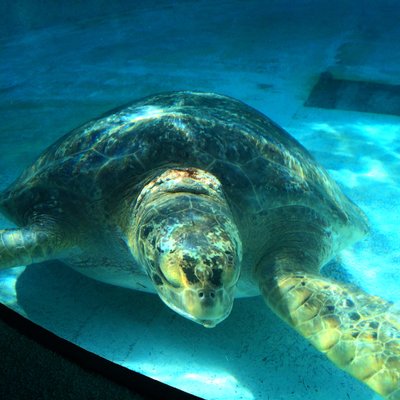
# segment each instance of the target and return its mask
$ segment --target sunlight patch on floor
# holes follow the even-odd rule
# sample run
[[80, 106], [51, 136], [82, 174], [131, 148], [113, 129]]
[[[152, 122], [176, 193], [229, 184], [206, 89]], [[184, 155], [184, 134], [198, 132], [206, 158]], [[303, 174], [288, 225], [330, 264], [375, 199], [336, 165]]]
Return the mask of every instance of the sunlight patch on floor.
[[184, 363], [176, 364], [165, 364], [167, 365], [149, 363], [141, 360], [140, 361], [130, 362], [122, 365], [130, 369], [141, 373], [152, 378], [193, 394], [201, 393], [206, 398], [211, 399], [228, 400], [235, 398], [246, 400], [254, 400], [254, 395], [247, 389], [233, 376], [227, 372], [211, 368], [206, 371], [202, 371], [198, 369], [188, 372], [188, 368]]
[[22, 274], [26, 267], [21, 265], [20, 267], [16, 267], [6, 270], [0, 271], [0, 284], [1, 302], [8, 307], [13, 309], [21, 314], [26, 317], [26, 314], [23, 309], [19, 306], [17, 297], [16, 288], [16, 284], [19, 276]]

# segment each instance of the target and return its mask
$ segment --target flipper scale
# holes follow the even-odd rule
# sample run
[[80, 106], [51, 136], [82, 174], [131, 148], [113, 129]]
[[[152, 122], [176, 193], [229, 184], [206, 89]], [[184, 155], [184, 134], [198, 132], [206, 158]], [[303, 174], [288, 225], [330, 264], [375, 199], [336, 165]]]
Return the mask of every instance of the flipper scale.
[[36, 226], [0, 230], [0, 269], [4, 269], [22, 265], [27, 265], [43, 261], [53, 257], [62, 250], [63, 246], [60, 245], [60, 241], [58, 235], [52, 230], [43, 229]]
[[394, 308], [392, 304], [378, 297], [370, 295], [353, 286], [337, 282], [312, 273], [281, 269], [270, 279], [261, 280], [261, 289], [265, 299], [273, 310], [340, 368], [362, 381], [372, 389], [387, 399], [400, 400], [400, 312]]

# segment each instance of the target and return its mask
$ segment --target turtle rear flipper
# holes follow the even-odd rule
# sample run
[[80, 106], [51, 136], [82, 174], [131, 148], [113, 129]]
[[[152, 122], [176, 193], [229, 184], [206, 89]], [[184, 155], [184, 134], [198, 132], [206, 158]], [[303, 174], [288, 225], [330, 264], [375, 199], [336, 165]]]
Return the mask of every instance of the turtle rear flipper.
[[27, 265], [53, 258], [61, 251], [64, 246], [60, 246], [59, 235], [53, 230], [47, 230], [38, 228], [38, 226], [31, 226], [31, 227], [0, 230], [0, 270], [21, 265]]
[[369, 295], [353, 286], [340, 283], [312, 273], [281, 268], [261, 278], [260, 287], [266, 301], [273, 310], [340, 368], [357, 378], [388, 400], [400, 400], [400, 312], [394, 309], [392, 304], [378, 297]]

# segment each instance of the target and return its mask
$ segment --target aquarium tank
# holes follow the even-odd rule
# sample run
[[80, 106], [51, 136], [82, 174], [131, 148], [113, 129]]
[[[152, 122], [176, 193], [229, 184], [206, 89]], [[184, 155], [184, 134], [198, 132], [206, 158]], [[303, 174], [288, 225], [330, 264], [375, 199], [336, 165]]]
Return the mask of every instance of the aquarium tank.
[[[341, 309], [356, 307], [346, 324], [348, 338], [394, 343], [386, 356], [392, 378], [376, 378], [376, 370], [366, 370], [379, 362], [371, 349], [352, 374], [363, 375], [375, 391], [339, 368], [292, 327], [276, 315], [278, 306], [268, 307], [260, 294], [236, 299], [230, 315], [221, 323], [191, 321], [190, 311], [183, 312], [166, 297], [105, 283], [81, 274], [57, 258], [32, 264], [26, 260], [42, 261], [39, 256], [26, 255], [18, 262], [5, 263], [27, 245], [21, 231], [0, 231], [0, 302], [17, 313], [76, 345], [118, 365], [207, 400], [273, 400], [400, 399], [400, 344], [400, 288], [400, 79], [400, 5], [394, 0], [371, 1], [285, 0], [203, 0], [93, 1], [5, 0], [0, 5], [0, 191], [6, 190], [50, 145], [53, 158], [63, 142], [56, 142], [65, 134], [91, 120], [147, 96], [168, 92], [185, 91], [214, 100], [213, 93], [239, 100], [267, 116], [302, 144], [337, 183], [340, 190], [362, 209], [369, 221], [369, 234], [338, 252], [322, 267], [319, 283], [334, 279], [361, 290], [365, 299], [341, 291], [335, 306], [327, 305], [331, 318], [322, 321], [333, 329], [325, 340], [329, 342], [334, 334], [340, 335], [345, 350]], [[0, 229], [17, 229], [18, 219], [9, 217], [14, 206], [32, 213], [44, 192], [53, 201], [65, 202], [73, 185], [64, 187], [64, 196], [50, 194], [51, 174], [43, 178], [40, 165], [26, 174], [20, 186], [21, 196], [7, 205], [0, 216]], [[262, 118], [242, 104], [230, 114], [230, 99], [206, 115], [198, 107], [173, 125], [186, 139], [203, 134], [186, 128], [193, 113], [207, 121], [218, 113], [220, 128], [233, 114], [232, 131]], [[305, 167], [306, 159], [294, 160], [292, 151], [298, 145], [273, 125], [261, 125], [280, 132], [269, 157], [273, 168], [278, 152], [291, 160], [288, 182], [306, 172], [322, 174], [318, 166]], [[351, 218], [338, 189], [320, 179], [315, 185], [322, 204], [327, 198], [336, 204], [337, 216], [328, 215], [324, 233], [337, 243], [334, 218]], [[163, 116], [163, 103], [143, 104], [131, 114], [103, 123], [103, 135], [135, 120], [145, 124]], [[157, 178], [153, 164], [143, 165], [136, 185], [148, 186], [140, 201], [165, 181], [177, 178], [188, 156], [181, 145], [182, 164], [173, 177]], [[223, 231], [229, 230], [229, 244], [245, 238], [246, 245], [234, 247], [239, 260], [241, 252], [253, 257], [251, 244], [262, 240], [256, 235], [247, 238], [252, 226], [240, 226], [237, 233], [227, 219]], [[217, 193], [218, 180], [196, 172], [191, 194]], [[365, 315], [381, 303], [385, 300], [386, 319], [368, 319]], [[265, 170], [255, 162], [251, 169], [253, 190]], [[330, 299], [337, 286], [325, 287], [309, 287]], [[75, 173], [84, 181], [84, 170], [57, 171], [67, 180]], [[233, 146], [238, 153], [249, 151], [233, 139], [217, 146]], [[254, 147], [260, 146], [262, 133], [256, 130], [246, 134], [253, 137]], [[64, 225], [85, 224], [71, 212]], [[228, 176], [238, 165], [231, 161], [222, 165]], [[219, 292], [198, 292], [198, 296], [209, 296], [210, 303]], [[284, 317], [297, 297], [279, 310]], [[122, 153], [130, 141], [114, 142]], [[142, 251], [142, 263], [148, 263], [150, 250]], [[240, 210], [240, 202], [226, 194], [233, 206]], [[39, 188], [37, 197], [28, 197], [32, 187]], [[383, 339], [385, 322], [393, 329]], [[82, 135], [81, 144], [91, 133], [89, 127]], [[74, 152], [75, 167], [83, 159]], [[211, 212], [226, 214], [221, 205]], [[156, 138], [148, 153], [159, 147]], [[197, 267], [195, 277], [207, 275]], [[203, 146], [211, 148], [212, 134]], [[99, 225], [101, 229], [107, 226], [106, 216]], [[276, 229], [286, 226], [282, 217]], [[253, 207], [269, 208], [258, 201]], [[159, 280], [148, 272], [155, 286]], [[61, 229], [58, 241], [66, 240]], [[123, 197], [116, 188], [112, 196]], [[304, 222], [298, 232], [309, 229]], [[109, 163], [121, 153], [112, 153]], [[307, 275], [301, 283], [308, 288]], [[306, 194], [299, 184], [301, 199]], [[91, 135], [91, 145], [99, 138]], [[29, 240], [40, 238], [30, 233]]]

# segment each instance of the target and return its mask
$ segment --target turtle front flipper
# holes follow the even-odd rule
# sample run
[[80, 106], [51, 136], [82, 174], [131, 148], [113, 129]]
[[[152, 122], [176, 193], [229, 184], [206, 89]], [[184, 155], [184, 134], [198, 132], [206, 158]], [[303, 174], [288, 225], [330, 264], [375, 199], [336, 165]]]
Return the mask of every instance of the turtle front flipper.
[[44, 229], [37, 226], [31, 226], [31, 227], [0, 230], [0, 270], [21, 265], [27, 265], [53, 258], [66, 247], [61, 244], [60, 235], [53, 229]]
[[395, 310], [392, 304], [378, 297], [369, 295], [355, 287], [328, 279], [314, 273], [283, 267], [269, 271], [266, 276], [260, 276], [259, 280], [260, 288], [267, 303], [280, 317], [288, 323], [340, 368], [363, 382], [386, 399], [400, 400], [400, 312]]

